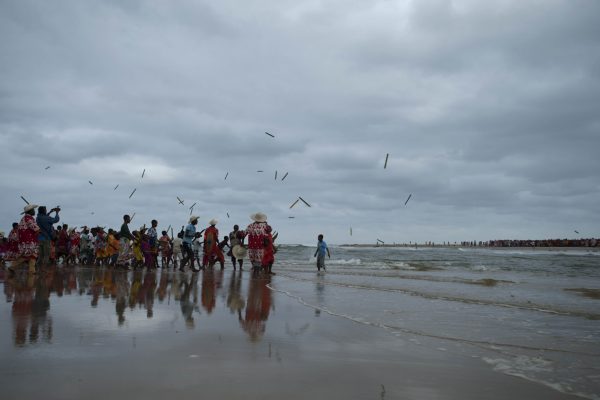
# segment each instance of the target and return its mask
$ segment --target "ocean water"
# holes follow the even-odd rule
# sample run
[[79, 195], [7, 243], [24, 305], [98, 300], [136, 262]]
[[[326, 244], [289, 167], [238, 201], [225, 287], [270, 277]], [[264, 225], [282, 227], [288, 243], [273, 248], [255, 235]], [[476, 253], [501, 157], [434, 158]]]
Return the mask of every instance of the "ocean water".
[[[93, 382], [90, 364], [120, 372], [113, 360], [139, 360], [141, 350], [161, 358], [179, 354], [171, 348], [187, 342], [185, 361], [204, 360], [214, 352], [216, 363], [224, 353], [244, 357], [244, 343], [250, 343], [249, 362], [254, 363], [259, 346], [278, 363], [277, 342], [315, 347], [310, 335], [318, 315], [377, 333], [377, 337], [385, 337], [392, 358], [403, 348], [406, 354], [434, 353], [447, 360], [473, 360], [492, 373], [517, 377], [565, 394], [600, 400], [600, 252], [582, 249], [552, 250], [460, 248], [429, 248], [331, 247], [332, 258], [326, 260], [327, 272], [317, 272], [313, 246], [282, 246], [276, 254], [275, 276], [254, 278], [249, 271], [233, 273], [228, 259], [226, 269], [184, 274], [170, 270], [125, 272], [93, 267], [57, 267], [33, 278], [21, 273], [10, 279], [5, 271], [0, 271], [4, 297], [0, 310], [0, 383], [10, 384], [17, 398], [39, 398], [29, 380], [50, 379], [63, 370], [84, 371], [83, 382]], [[91, 388], [77, 382], [75, 387], [66, 386], [54, 398], [74, 398]], [[154, 372], [139, 364], [140, 378]], [[347, 331], [346, 340], [352, 340], [352, 330]], [[366, 349], [357, 341], [361, 354]]]
[[385, 330], [402, 341], [481, 359], [495, 371], [536, 382], [562, 392], [600, 400], [600, 252], [583, 249], [554, 250], [467, 248], [433, 248], [333, 247], [331, 259], [326, 260], [327, 272], [316, 273], [314, 248], [299, 246], [284, 246], [278, 253], [277, 279], [271, 284], [272, 288], [319, 312], [324, 312]]

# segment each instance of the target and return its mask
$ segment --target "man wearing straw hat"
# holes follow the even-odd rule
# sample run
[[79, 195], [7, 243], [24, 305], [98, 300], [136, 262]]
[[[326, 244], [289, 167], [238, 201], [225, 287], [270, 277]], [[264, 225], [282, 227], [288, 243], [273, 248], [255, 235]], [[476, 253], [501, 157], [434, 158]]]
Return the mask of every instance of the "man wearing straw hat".
[[18, 227], [19, 239], [19, 243], [18, 247], [19, 251], [19, 256], [15, 261], [10, 269], [13, 273], [14, 272], [13, 268], [25, 263], [28, 263], [28, 272], [32, 274], [36, 274], [35, 265], [39, 253], [38, 240], [38, 235], [40, 229], [34, 217], [35, 213], [35, 209], [39, 206], [33, 204], [29, 204], [24, 207], [23, 216]]
[[265, 245], [265, 239], [268, 235], [267, 230], [268, 225], [267, 222], [267, 217], [263, 212], [258, 212], [249, 216], [254, 222], [249, 225], [246, 230], [246, 234], [248, 238], [248, 256], [252, 265], [254, 272], [260, 271], [262, 267], [262, 263]]
[[183, 272], [184, 268], [188, 261], [191, 261], [190, 265], [193, 272], [198, 272], [198, 270], [194, 268], [194, 255], [192, 246], [192, 242], [196, 235], [196, 226], [198, 222], [199, 216], [190, 216], [189, 223], [186, 228], [184, 234], [182, 246], [183, 253], [183, 257], [179, 271]]

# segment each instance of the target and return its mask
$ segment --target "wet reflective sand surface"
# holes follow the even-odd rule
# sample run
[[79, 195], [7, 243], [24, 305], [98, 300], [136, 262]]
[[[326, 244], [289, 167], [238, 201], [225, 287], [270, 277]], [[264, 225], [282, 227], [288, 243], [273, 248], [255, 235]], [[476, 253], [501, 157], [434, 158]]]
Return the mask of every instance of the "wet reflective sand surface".
[[[9, 278], [5, 270], [0, 271], [3, 296], [0, 306], [0, 382], [3, 399], [102, 399], [109, 398], [182, 399], [203, 396], [232, 399], [327, 398], [338, 399], [503, 399], [508, 397], [549, 399], [574, 398], [535, 383], [494, 372], [480, 360], [449, 351], [439, 351], [439, 344], [424, 338], [418, 344], [375, 327], [355, 322], [308, 306], [278, 290], [287, 278], [283, 276], [253, 276], [249, 271], [209, 270], [194, 274], [169, 271], [119, 271], [97, 267], [56, 267], [34, 278], [21, 273]], [[305, 290], [325, 299], [334, 288], [318, 284]]]

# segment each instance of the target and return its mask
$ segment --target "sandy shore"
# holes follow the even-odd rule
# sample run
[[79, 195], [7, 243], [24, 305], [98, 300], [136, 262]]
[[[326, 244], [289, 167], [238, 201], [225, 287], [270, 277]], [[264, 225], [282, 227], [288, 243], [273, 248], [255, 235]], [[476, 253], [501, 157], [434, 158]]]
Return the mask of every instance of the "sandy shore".
[[104, 399], [108, 398], [189, 399], [201, 397], [231, 399], [543, 399], [575, 399], [537, 383], [495, 372], [480, 360], [463, 356], [433, 339], [398, 336], [384, 330], [316, 310], [277, 290], [279, 278], [252, 278], [249, 272], [234, 274], [230, 271], [201, 274], [195, 279], [190, 275], [153, 273], [123, 279], [124, 273], [100, 272], [82, 268], [77, 272], [58, 272], [29, 283], [25, 278], [2, 282], [8, 299], [0, 304], [0, 385], [4, 399]]

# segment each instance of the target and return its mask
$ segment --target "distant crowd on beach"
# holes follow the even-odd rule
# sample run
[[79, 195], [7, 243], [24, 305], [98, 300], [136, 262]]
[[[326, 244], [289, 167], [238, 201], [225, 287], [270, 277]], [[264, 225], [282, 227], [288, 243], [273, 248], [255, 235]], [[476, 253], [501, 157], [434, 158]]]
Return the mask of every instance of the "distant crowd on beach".
[[[586, 247], [591, 248], [596, 247], [600, 247], [600, 239], [594, 238], [582, 238], [580, 239], [565, 239], [523, 240], [505, 239], [485, 241], [472, 241], [450, 242], [444, 242], [438, 243], [430, 241], [422, 243], [413, 242], [400, 244], [382, 244], [378, 243], [374, 245], [377, 247], [458, 247], [531, 247]], [[372, 246], [370, 245], [352, 245], [348, 244], [343, 246], [357, 247]]]
[[495, 240], [487, 242], [486, 246], [495, 247], [600, 247], [600, 239], [592, 238], [584, 238], [580, 239], [555, 239], [533, 240]]
[[505, 239], [485, 241], [471, 241], [461, 242], [459, 246], [466, 247], [600, 247], [600, 239], [592, 238], [583, 238], [579, 239], [565, 239], [523, 240]]
[[25, 267], [29, 273], [34, 274], [53, 264], [72, 264], [99, 265], [124, 269], [139, 268], [156, 269], [174, 267], [183, 272], [187, 265], [194, 273], [218, 263], [223, 270], [225, 263], [225, 254], [230, 257], [234, 269], [243, 267], [243, 260], [247, 256], [255, 273], [271, 274], [277, 249], [275, 245], [277, 234], [267, 222], [267, 216], [259, 211], [250, 216], [252, 222], [243, 231], [236, 224], [232, 231], [221, 239], [217, 227], [218, 222], [215, 218], [208, 222], [208, 227], [197, 232], [198, 216], [191, 216], [186, 227], [174, 236], [172, 227], [159, 231], [157, 220], [151, 220], [149, 228], [144, 224], [138, 229], [131, 231], [129, 225], [133, 219], [125, 214], [119, 230], [99, 226], [91, 227], [83, 226], [78, 229], [67, 224], [59, 224], [61, 209], [57, 207], [49, 210], [44, 206], [29, 204], [24, 208], [20, 222], [14, 222], [8, 237], [0, 230], [0, 262], [9, 264], [9, 272], [14, 273], [18, 267]]

